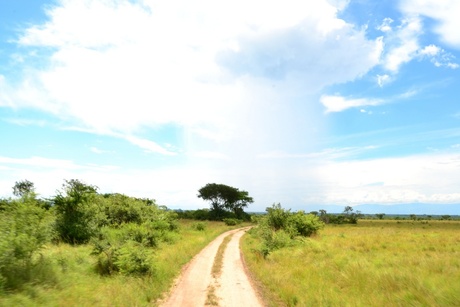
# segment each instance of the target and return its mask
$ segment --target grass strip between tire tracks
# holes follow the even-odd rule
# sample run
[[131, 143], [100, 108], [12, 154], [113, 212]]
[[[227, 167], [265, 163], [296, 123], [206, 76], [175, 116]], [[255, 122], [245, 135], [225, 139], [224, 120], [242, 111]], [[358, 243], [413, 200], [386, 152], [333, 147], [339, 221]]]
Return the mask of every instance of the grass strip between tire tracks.
[[215, 257], [211, 273], [214, 280], [208, 287], [207, 298], [205, 305], [209, 306], [218, 306], [218, 302], [219, 298], [215, 294], [215, 289], [219, 286], [217, 280], [222, 272], [224, 253], [230, 240], [234, 234], [228, 234], [223, 240], [219, 247]]

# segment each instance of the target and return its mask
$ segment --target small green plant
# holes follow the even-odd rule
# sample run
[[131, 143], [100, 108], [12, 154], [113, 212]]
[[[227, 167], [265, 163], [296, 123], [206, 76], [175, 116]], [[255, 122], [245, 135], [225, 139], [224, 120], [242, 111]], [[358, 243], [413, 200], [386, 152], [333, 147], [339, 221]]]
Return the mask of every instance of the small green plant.
[[233, 226], [241, 224], [243, 221], [238, 219], [232, 218], [226, 218], [222, 220], [224, 221], [224, 223], [228, 226]]
[[200, 231], [205, 231], [206, 229], [206, 223], [202, 222], [197, 222], [192, 225], [193, 230], [194, 229]]

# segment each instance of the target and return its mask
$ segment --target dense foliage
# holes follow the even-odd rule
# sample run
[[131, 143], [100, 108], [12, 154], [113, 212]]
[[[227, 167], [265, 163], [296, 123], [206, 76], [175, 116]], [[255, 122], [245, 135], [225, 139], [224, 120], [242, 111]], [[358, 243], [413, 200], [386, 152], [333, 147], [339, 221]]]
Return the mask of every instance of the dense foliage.
[[102, 274], [112, 274], [116, 272], [123, 274], [152, 274], [154, 265], [151, 252], [163, 242], [172, 243], [177, 236], [177, 214], [158, 205], [152, 199], [140, 199], [118, 194], [97, 194], [98, 187], [74, 179], [66, 180], [56, 196], [48, 200], [39, 199], [34, 190], [34, 184], [26, 180], [17, 182], [13, 188], [16, 199], [1, 199], [0, 205], [0, 290], [20, 289], [26, 284], [32, 282], [52, 282], [53, 274], [41, 252], [47, 244], [69, 243], [74, 245], [88, 243], [92, 245], [92, 253], [98, 257], [95, 269]]
[[25, 193], [21, 198], [8, 201], [7, 204], [0, 214], [0, 290], [4, 288], [21, 288], [22, 285], [34, 279], [40, 279], [35, 269], [44, 264], [44, 260], [40, 258], [38, 253], [45, 243], [49, 242], [53, 236], [54, 217], [51, 213], [40, 206], [40, 202], [36, 199], [34, 194]]
[[259, 225], [251, 231], [251, 233], [263, 239], [263, 243], [259, 251], [266, 257], [274, 250], [282, 248], [299, 242], [299, 238], [315, 235], [318, 231], [324, 227], [324, 223], [316, 216], [312, 214], [307, 214], [303, 211], [299, 211], [295, 213], [285, 209], [279, 204], [274, 204], [266, 209], [267, 214], [253, 217], [254, 222], [255, 222]]

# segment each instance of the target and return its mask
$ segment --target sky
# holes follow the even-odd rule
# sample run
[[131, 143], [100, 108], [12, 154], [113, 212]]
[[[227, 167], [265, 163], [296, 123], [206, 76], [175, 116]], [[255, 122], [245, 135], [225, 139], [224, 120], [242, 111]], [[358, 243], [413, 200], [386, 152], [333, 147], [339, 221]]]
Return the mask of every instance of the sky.
[[204, 209], [209, 205], [197, 197], [197, 190], [208, 183], [222, 183], [247, 191], [255, 200], [247, 211], [263, 211], [274, 203], [296, 210], [314, 210], [333, 205], [341, 206], [427, 204], [434, 208], [449, 205], [460, 213], [460, 2], [456, 0], [316, 0], [252, 1], [170, 0], [0, 0], [0, 197], [11, 197], [15, 181], [32, 180], [40, 197], [53, 197], [66, 180], [77, 179], [98, 187], [101, 193], [122, 193], [130, 196], [154, 198], [160, 204], [175, 209]]

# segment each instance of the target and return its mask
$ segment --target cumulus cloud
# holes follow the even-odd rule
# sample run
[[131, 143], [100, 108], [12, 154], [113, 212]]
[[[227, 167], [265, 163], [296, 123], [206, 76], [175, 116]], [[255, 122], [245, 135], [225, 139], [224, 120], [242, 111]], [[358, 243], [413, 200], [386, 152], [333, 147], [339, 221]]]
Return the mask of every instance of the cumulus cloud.
[[435, 20], [436, 22], [431, 30], [438, 35], [444, 43], [445, 43], [460, 50], [460, 37], [458, 34], [458, 30], [460, 27], [460, 19], [458, 18], [460, 10], [460, 3], [455, 0], [447, 0], [443, 1], [433, 0], [408, 0], [400, 2], [401, 10], [407, 14], [424, 16]]
[[[46, 10], [48, 18], [45, 23], [26, 27], [16, 42], [25, 49], [23, 63], [18, 64], [20, 78], [13, 80], [0, 79], [0, 106], [19, 108], [33, 108], [60, 118], [65, 125], [95, 133], [120, 137], [139, 147], [161, 154], [171, 154], [165, 145], [139, 136], [141, 130], [170, 125], [182, 127], [194, 139], [207, 139], [210, 143], [236, 139], [244, 131], [262, 131], [270, 129], [268, 119], [276, 118], [280, 103], [286, 103], [285, 97], [304, 97], [315, 94], [327, 85], [355, 80], [363, 75], [378, 63], [383, 48], [382, 39], [368, 40], [363, 29], [358, 29], [338, 17], [338, 13], [347, 6], [348, 1], [323, 1], [308, 2], [296, 0], [281, 3], [277, 1], [225, 1], [217, 3], [206, 1], [176, 1], [172, 2], [115, 0], [107, 1], [85, 0], [61, 0]], [[295, 106], [287, 117], [300, 122], [300, 116], [316, 117], [311, 110]], [[304, 104], [313, 105], [318, 101], [304, 98]], [[25, 56], [32, 52], [37, 56]]]

